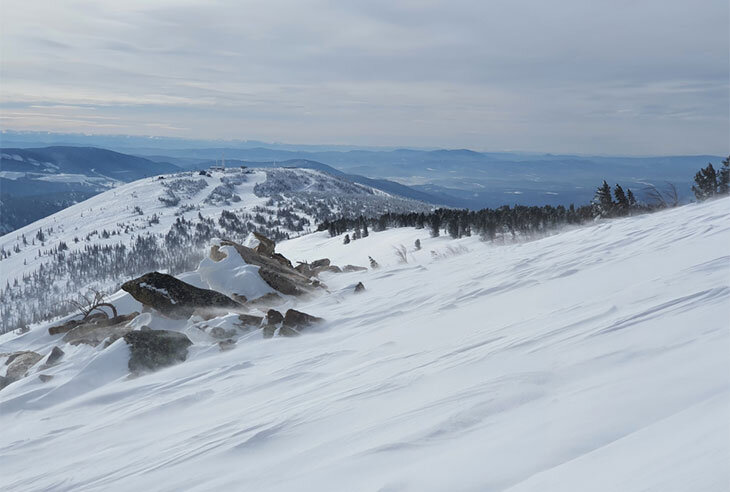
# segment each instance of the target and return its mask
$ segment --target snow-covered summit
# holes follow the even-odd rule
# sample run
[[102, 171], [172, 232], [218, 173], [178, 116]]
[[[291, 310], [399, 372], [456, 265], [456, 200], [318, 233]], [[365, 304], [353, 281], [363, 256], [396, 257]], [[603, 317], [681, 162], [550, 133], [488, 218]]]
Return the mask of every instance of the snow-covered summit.
[[212, 238], [221, 237], [242, 241], [254, 229], [279, 240], [309, 232], [315, 229], [318, 222], [337, 217], [376, 216], [386, 212], [425, 211], [432, 209], [430, 205], [401, 198], [312, 169], [279, 169], [233, 168], [204, 172], [186, 172], [143, 179], [114, 188], [8, 234], [0, 238], [0, 288], [4, 301], [0, 314], [0, 332], [67, 311], [67, 302], [79, 292], [89, 289], [113, 291], [126, 280], [151, 270], [163, 270], [177, 273], [195, 268]]
[[[381, 267], [363, 272], [321, 274], [328, 290], [320, 295], [286, 300], [286, 305], [326, 319], [316, 331], [294, 338], [263, 339], [260, 330], [239, 333], [234, 349], [222, 352], [210, 332], [195, 328], [202, 320], [170, 320], [144, 312], [131, 324], [186, 333], [193, 342], [186, 362], [134, 379], [128, 379], [129, 349], [122, 339], [107, 347], [65, 346], [61, 362], [41, 372], [39, 361], [27, 377], [0, 391], [0, 453], [3, 457], [2, 490], [230, 490], [234, 489], [273, 490], [726, 490], [730, 479], [729, 413], [730, 409], [730, 315], [729, 198], [646, 215], [602, 222], [532, 242], [500, 245], [469, 239], [430, 238], [427, 231], [406, 228], [383, 231], [344, 245], [342, 239], [317, 232], [279, 243], [276, 250], [295, 262], [327, 257], [334, 263], [364, 265], [371, 255]], [[46, 324], [21, 335], [0, 335], [0, 353], [31, 349], [45, 356], [60, 339], [48, 334]], [[204, 287], [222, 274], [208, 264], [179, 278]], [[124, 312], [140, 308], [121, 292], [112, 299]], [[209, 328], [230, 329], [232, 314], [207, 320]], [[406, 247], [406, 264], [394, 252], [401, 245]], [[361, 282], [366, 289], [357, 295], [352, 288]], [[41, 382], [39, 373], [54, 377]]]

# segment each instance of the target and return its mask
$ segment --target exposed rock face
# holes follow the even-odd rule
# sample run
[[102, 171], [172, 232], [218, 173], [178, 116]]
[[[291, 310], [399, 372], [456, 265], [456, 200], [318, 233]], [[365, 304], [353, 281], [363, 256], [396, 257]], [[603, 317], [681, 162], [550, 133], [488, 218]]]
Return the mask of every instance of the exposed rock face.
[[348, 265], [350, 264], [346, 265], [342, 268], [342, 271], [346, 273], [360, 271], [367, 271], [367, 269], [368, 268], [354, 265]]
[[366, 290], [364, 284], [361, 282], [357, 282], [359, 283], [355, 286], [354, 291], [356, 293], [364, 292]]
[[289, 309], [284, 316], [283, 325], [292, 328], [300, 329], [325, 321], [321, 318], [317, 317], [293, 309]]
[[210, 250], [209, 256], [213, 261], [218, 262], [226, 258], [227, 257], [226, 253], [222, 252], [219, 247], [218, 245], [213, 245]]
[[269, 258], [272, 257], [275, 251], [275, 242], [262, 234], [254, 231], [253, 234], [254, 236], [259, 242], [258, 246], [255, 249], [258, 253]]
[[286, 295], [300, 295], [305, 292], [298, 287], [296, 283], [286, 276], [278, 272], [268, 269], [261, 268], [258, 273], [264, 281], [270, 286], [279, 292]]
[[284, 321], [284, 317], [278, 310], [271, 309], [267, 312], [266, 319], [268, 325], [277, 325]]
[[289, 268], [293, 268], [293, 266], [291, 262], [285, 257], [282, 254], [278, 253], [274, 253], [271, 258], [288, 267]]
[[169, 275], [157, 272], [151, 272], [140, 277], [129, 281], [122, 285], [122, 289], [128, 292], [139, 302], [156, 310], [165, 316], [175, 319], [187, 319], [192, 315], [196, 308], [240, 309], [241, 305], [220, 292], [196, 287]]
[[325, 258], [317, 260], [316, 260], [310, 263], [309, 265], [311, 269], [316, 269], [318, 268], [330, 266], [331, 262], [329, 258]]
[[45, 363], [44, 368], [50, 367], [58, 363], [62, 359], [65, 354], [65, 352], [57, 346], [54, 346]]
[[140, 313], [134, 312], [127, 315], [123, 315], [107, 319], [99, 320], [96, 322], [79, 324], [64, 335], [63, 341], [75, 345], [84, 344], [96, 346], [109, 337], [111, 343], [133, 329], [126, 325]]
[[5, 378], [7, 385], [26, 376], [28, 370], [43, 358], [40, 354], [30, 351], [26, 351], [13, 354], [6, 363], [8, 366]]
[[300, 295], [312, 291], [314, 287], [311, 284], [309, 278], [291, 267], [275, 259], [263, 255], [255, 250], [231, 241], [221, 241], [222, 245], [229, 246], [233, 246], [247, 264], [259, 266], [259, 274], [264, 281], [274, 289], [283, 294], [288, 295]]
[[175, 331], [143, 329], [139, 331], [132, 331], [124, 335], [124, 339], [129, 346], [131, 354], [128, 364], [129, 370], [134, 374], [152, 371], [187, 360], [188, 347], [193, 344], [186, 335]]
[[283, 323], [284, 317], [278, 310], [271, 309], [267, 312], [266, 319], [266, 324], [263, 328], [263, 334], [264, 338], [272, 338], [279, 324]]
[[41, 374], [39, 374], [38, 377], [39, 378], [41, 382], [47, 382], [53, 379], [53, 375]]
[[49, 334], [53, 335], [66, 333], [76, 327], [82, 324], [96, 321], [109, 318], [105, 314], [101, 313], [94, 313], [82, 320], [70, 320], [63, 324], [51, 327], [48, 330]]
[[313, 275], [311, 267], [308, 263], [299, 263], [294, 269], [301, 274], [305, 276], [310, 277]]

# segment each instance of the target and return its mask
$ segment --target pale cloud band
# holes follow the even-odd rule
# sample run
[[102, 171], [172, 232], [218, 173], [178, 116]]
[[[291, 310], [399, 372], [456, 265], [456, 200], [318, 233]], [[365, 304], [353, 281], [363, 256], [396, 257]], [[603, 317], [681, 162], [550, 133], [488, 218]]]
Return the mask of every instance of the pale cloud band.
[[1, 128], [271, 140], [306, 143], [459, 147], [574, 152], [659, 154], [680, 153], [728, 153], [730, 126], [728, 20], [728, 1], [523, 1], [277, 1], [259, 2], [193, 1], [63, 1], [5, 0], [2, 4], [2, 67], [0, 91]]

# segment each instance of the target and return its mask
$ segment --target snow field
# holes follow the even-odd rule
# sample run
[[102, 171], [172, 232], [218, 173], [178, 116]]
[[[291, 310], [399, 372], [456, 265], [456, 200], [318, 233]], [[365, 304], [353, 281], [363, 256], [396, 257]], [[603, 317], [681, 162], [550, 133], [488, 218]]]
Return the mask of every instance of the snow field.
[[[335, 265], [367, 265], [368, 254], [380, 262], [381, 269], [345, 274], [322, 274], [330, 292], [308, 300], [287, 300], [287, 305], [327, 319], [321, 330], [292, 339], [262, 340], [259, 331], [243, 335], [233, 351], [220, 352], [212, 339], [189, 324], [144, 313], [133, 324], [185, 331], [195, 343], [186, 362], [140, 378], [126, 378], [127, 347], [121, 339], [106, 350], [69, 346], [64, 361], [50, 370], [57, 378], [42, 384], [34, 374], [0, 391], [0, 486], [5, 490], [337, 490], [727, 490], [730, 483], [730, 325], [730, 223], [727, 219], [730, 200], [724, 199], [637, 217], [608, 221], [523, 244], [494, 245], [474, 239], [429, 238], [427, 230], [398, 229], [375, 233], [347, 245], [323, 232], [284, 242], [276, 249], [294, 261], [329, 257]], [[24, 335], [0, 336], [0, 352], [29, 349], [46, 355], [58, 340], [39, 327]], [[409, 249], [409, 263], [399, 264], [392, 247], [402, 244]], [[114, 299], [127, 312], [140, 307], [123, 294]], [[207, 283], [204, 267], [181, 278]], [[359, 280], [367, 287], [362, 295], [351, 292]], [[231, 315], [210, 322], [230, 327]], [[412, 252], [414, 239], [422, 241], [422, 251]], [[206, 277], [224, 283], [217, 271]]]

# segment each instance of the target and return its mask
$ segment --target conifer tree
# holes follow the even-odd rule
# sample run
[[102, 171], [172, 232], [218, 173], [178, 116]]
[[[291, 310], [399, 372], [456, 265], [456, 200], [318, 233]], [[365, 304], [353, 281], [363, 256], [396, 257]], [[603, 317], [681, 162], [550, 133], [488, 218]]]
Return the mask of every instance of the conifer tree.
[[717, 193], [723, 195], [730, 194], [730, 155], [727, 158], [723, 160], [722, 167], [718, 174], [718, 188]]
[[614, 194], [616, 201], [615, 208], [617, 215], [622, 216], [627, 215], [630, 207], [628, 199], [622, 187], [617, 183], [614, 189]]
[[599, 216], [610, 217], [614, 210], [614, 203], [612, 199], [610, 187], [605, 180], [604, 180], [602, 185], [598, 188], [594, 197], [594, 205]]
[[716, 194], [718, 186], [717, 177], [717, 173], [710, 162], [707, 167], [702, 169], [696, 173], [694, 180], [695, 180], [696, 186], [692, 186], [692, 190], [694, 193], [696, 198], [701, 201], [710, 198]]
[[430, 223], [431, 235], [433, 237], [439, 237], [440, 235], [441, 220], [438, 214], [434, 213], [431, 217]]
[[637, 202], [633, 193], [632, 190], [627, 188], [627, 199], [629, 204], [629, 208], [632, 209], [636, 207], [637, 203]]

